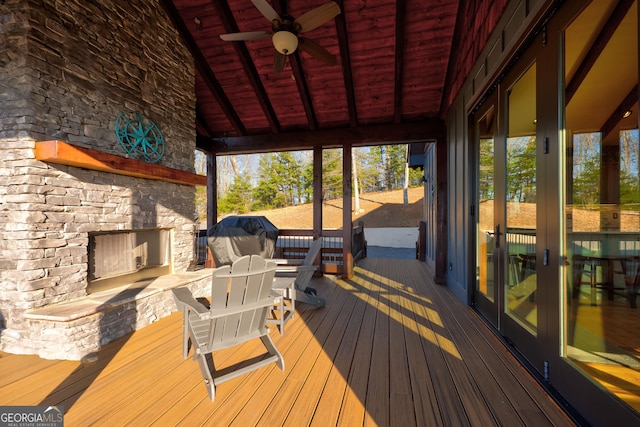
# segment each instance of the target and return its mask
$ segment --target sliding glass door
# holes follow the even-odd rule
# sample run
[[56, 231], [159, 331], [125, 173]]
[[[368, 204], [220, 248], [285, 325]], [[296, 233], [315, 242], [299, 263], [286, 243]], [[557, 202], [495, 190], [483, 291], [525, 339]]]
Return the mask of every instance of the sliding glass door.
[[[640, 149], [638, 129], [638, 1], [593, 1], [564, 30], [563, 66], [564, 72], [564, 196], [563, 213], [564, 302], [562, 308], [563, 341], [561, 351], [567, 363], [580, 374], [577, 381], [587, 378], [591, 384], [578, 385], [581, 389], [604, 390], [635, 412], [640, 412], [640, 311], [637, 307], [640, 288]], [[602, 419], [610, 419], [611, 425], [616, 424], [615, 418], [625, 411], [612, 411]]]
[[535, 362], [540, 360], [537, 342], [538, 316], [538, 284], [537, 265], [538, 255], [536, 238], [537, 222], [537, 172], [538, 164], [536, 83], [537, 79], [537, 67], [534, 54], [528, 54], [527, 62], [511, 70], [498, 87], [473, 116], [475, 133], [476, 181], [476, 268], [473, 302], [480, 313], [524, 354]]
[[559, 392], [578, 412], [595, 425], [640, 425], [640, 220], [640, 177], [638, 0], [596, 0], [564, 2], [530, 42], [471, 116], [475, 165], [473, 213], [475, 219], [475, 270], [472, 301], [478, 311], [545, 382]]

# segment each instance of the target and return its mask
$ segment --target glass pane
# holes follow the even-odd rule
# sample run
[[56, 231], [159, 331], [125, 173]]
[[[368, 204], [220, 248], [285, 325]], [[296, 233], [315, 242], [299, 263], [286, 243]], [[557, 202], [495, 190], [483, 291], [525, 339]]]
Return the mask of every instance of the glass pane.
[[537, 327], [537, 311], [536, 292], [537, 286], [536, 263], [536, 65], [534, 64], [515, 84], [508, 93], [507, 105], [508, 109], [505, 174], [506, 178], [506, 217], [505, 244], [506, 260], [505, 285], [505, 312], [513, 318], [526, 329], [535, 334]]
[[482, 117], [478, 123], [479, 137], [478, 208], [477, 238], [476, 283], [476, 291], [486, 296], [490, 301], [494, 302], [495, 298], [493, 253], [494, 243], [493, 235], [495, 227], [494, 222], [494, 154], [493, 121], [494, 112], [492, 108], [487, 114]]
[[638, 125], [638, 13], [636, 1], [615, 25], [605, 25], [618, 3], [614, 1], [592, 2], [566, 30], [564, 62], [565, 84], [565, 137], [564, 244], [564, 339], [563, 354], [573, 362], [574, 366], [639, 412], [640, 410], [640, 312], [637, 308], [637, 295], [640, 290], [640, 195]]

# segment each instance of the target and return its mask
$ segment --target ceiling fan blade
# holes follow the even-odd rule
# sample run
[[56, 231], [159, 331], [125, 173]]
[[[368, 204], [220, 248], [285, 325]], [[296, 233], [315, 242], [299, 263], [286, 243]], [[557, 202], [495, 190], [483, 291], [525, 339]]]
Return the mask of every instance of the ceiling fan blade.
[[326, 64], [332, 66], [337, 64], [337, 60], [336, 56], [332, 54], [325, 49], [316, 42], [310, 39], [300, 37], [299, 42], [298, 49], [303, 51], [307, 53]]
[[286, 60], [286, 55], [283, 54], [275, 50], [274, 55], [274, 72], [278, 73], [282, 71], [284, 68]]
[[220, 35], [220, 39], [227, 41], [240, 41], [257, 40], [271, 37], [271, 33], [264, 31], [254, 31], [252, 32], [244, 32], [224, 34]]
[[295, 23], [299, 24], [301, 28], [300, 32], [310, 31], [322, 25], [332, 19], [340, 13], [340, 8], [336, 2], [331, 1], [303, 14], [295, 20]]
[[269, 3], [265, 0], [251, 0], [254, 5], [261, 13], [264, 17], [265, 16], [271, 23], [274, 19], [279, 21], [281, 20], [278, 14]]

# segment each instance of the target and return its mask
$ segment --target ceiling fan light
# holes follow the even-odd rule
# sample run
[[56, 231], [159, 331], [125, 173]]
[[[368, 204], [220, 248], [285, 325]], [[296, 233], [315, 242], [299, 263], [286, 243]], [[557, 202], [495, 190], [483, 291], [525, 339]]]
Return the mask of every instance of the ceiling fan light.
[[288, 31], [279, 31], [274, 33], [272, 37], [272, 42], [276, 50], [281, 53], [285, 55], [289, 55], [293, 53], [297, 49], [298, 45], [298, 39], [296, 35]]

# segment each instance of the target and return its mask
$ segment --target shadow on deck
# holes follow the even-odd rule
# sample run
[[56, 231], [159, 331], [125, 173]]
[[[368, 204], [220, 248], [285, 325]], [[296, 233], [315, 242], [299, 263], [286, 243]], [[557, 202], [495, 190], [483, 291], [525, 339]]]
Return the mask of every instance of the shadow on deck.
[[[285, 373], [272, 365], [221, 385], [217, 388], [215, 401], [210, 403], [196, 361], [181, 358], [181, 315], [176, 313], [130, 335], [105, 346], [94, 363], [43, 360], [34, 356], [0, 355], [0, 401], [4, 405], [63, 405], [67, 425], [342, 425], [396, 425], [400, 426], [463, 425], [483, 426], [492, 425], [573, 425], [571, 421], [474, 314], [446, 288], [432, 283], [425, 264], [415, 260], [367, 258], [358, 262], [353, 279], [343, 280], [328, 276], [315, 280], [312, 285], [328, 303], [323, 309], [299, 303], [295, 319], [289, 323], [284, 336], [275, 329], [270, 333], [285, 359]], [[214, 360], [219, 367], [232, 366], [257, 356], [264, 350], [256, 341], [215, 353]]]

